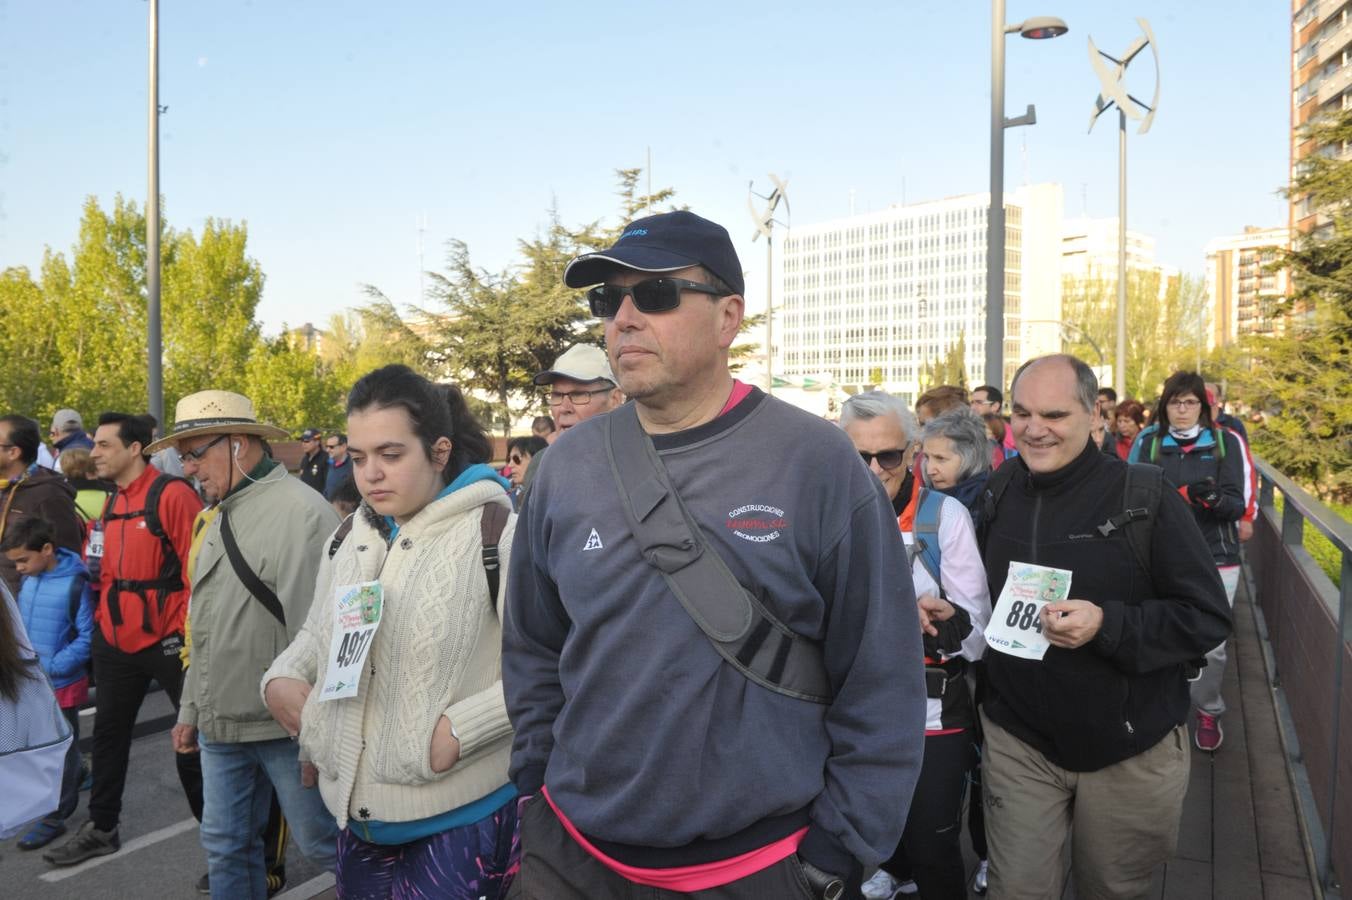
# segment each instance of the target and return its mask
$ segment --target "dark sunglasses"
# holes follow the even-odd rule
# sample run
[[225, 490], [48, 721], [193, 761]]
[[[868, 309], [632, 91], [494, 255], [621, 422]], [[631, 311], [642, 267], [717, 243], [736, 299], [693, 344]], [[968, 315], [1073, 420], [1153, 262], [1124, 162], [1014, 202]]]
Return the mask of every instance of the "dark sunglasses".
[[708, 284], [670, 277], [656, 277], [625, 286], [605, 284], [599, 285], [589, 290], [587, 296], [592, 314], [599, 318], [611, 318], [616, 315], [626, 296], [630, 296], [636, 309], [644, 313], [666, 312], [675, 309], [680, 305], [682, 291], [693, 291], [719, 297], [726, 296], [728, 292]]
[[904, 450], [893, 449], [872, 453], [865, 451], [858, 451], [866, 466], [870, 464], [875, 458], [878, 462], [880, 467], [889, 471], [894, 469], [901, 465], [905, 454]]
[[210, 449], [228, 437], [226, 434], [222, 434], [213, 440], [202, 446], [194, 450], [184, 452], [179, 454], [180, 463], [186, 462], [190, 460], [194, 462], [199, 462]]
[[508, 459], [510, 463], [517, 465], [521, 464], [524, 458], [519, 454], [512, 454]]

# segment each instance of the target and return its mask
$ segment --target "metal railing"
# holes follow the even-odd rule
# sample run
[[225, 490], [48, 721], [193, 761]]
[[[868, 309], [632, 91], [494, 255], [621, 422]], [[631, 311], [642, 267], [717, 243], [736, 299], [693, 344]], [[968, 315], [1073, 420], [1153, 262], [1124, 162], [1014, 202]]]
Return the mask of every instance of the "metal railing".
[[[1338, 832], [1339, 824], [1352, 815], [1352, 788], [1339, 783], [1342, 726], [1345, 716], [1352, 724], [1352, 697], [1344, 697], [1344, 676], [1352, 633], [1352, 525], [1264, 460], [1254, 459], [1260, 475], [1259, 516], [1254, 540], [1245, 556], [1257, 575], [1259, 604], [1263, 612], [1277, 670], [1274, 686], [1283, 691], [1298, 745], [1306, 749], [1291, 761], [1299, 770], [1297, 789], [1322, 888], [1335, 888], [1337, 872], [1352, 873], [1352, 823], [1343, 827], [1347, 834]], [[1328, 539], [1341, 555], [1341, 583], [1336, 586], [1303, 547], [1307, 522]], [[1327, 757], [1316, 756], [1316, 747], [1327, 747]], [[1276, 506], [1276, 492], [1282, 494], [1282, 509]]]

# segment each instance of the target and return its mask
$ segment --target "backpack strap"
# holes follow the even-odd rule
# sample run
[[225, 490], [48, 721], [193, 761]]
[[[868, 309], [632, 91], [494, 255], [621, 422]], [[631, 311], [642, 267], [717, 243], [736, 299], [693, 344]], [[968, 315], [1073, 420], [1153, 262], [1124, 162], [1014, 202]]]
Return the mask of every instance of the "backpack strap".
[[142, 631], [152, 633], [150, 605], [150, 591], [155, 591], [158, 610], [162, 615], [166, 602], [166, 595], [184, 589], [182, 561], [164, 528], [158, 510], [159, 503], [168, 484], [176, 481], [192, 487], [185, 479], [160, 473], [152, 482], [147, 492], [143, 508], [120, 513], [113, 511], [117, 490], [107, 499], [100, 521], [131, 520], [139, 518], [145, 520], [147, 532], [159, 540], [161, 547], [162, 562], [156, 577], [152, 579], [115, 579], [111, 581], [108, 599], [110, 619], [115, 627], [123, 624], [120, 594], [133, 593], [140, 598], [142, 605]]
[[913, 526], [912, 563], [918, 558], [925, 570], [939, 588], [941, 599], [947, 599], [941, 581], [942, 555], [939, 537], [944, 495], [939, 491], [922, 487], [918, 502]]
[[815, 703], [830, 704], [833, 695], [820, 644], [801, 636], [779, 621], [738, 581], [716, 550], [711, 547], [680, 497], [649, 436], [643, 431], [633, 404], [625, 404], [603, 418], [608, 459], [617, 488], [622, 512], [644, 560], [660, 572], [672, 593], [721, 656], [748, 679], [776, 693]]
[[488, 584], [491, 603], [496, 611], [499, 589], [500, 573], [499, 542], [509, 516], [509, 511], [504, 507], [495, 503], [490, 503], [482, 507], [481, 522], [481, 555]]
[[284, 628], [286, 627], [285, 612], [276, 594], [264, 583], [243, 558], [230, 524], [227, 511], [222, 507], [219, 515], [222, 539], [229, 561], [237, 576], [247, 589]]
[[1102, 536], [1109, 537], [1113, 532], [1135, 522], [1135, 527], [1125, 529], [1125, 535], [1138, 565], [1147, 573], [1151, 572], [1153, 527], [1161, 497], [1163, 481], [1163, 470], [1157, 466], [1139, 463], [1129, 465], [1125, 481], [1123, 510], [1097, 527]]
[[1002, 465], [990, 473], [982, 494], [981, 514], [977, 526], [978, 543], [983, 555], [990, 525], [994, 520], [1000, 499], [1012, 480], [1018, 465]]
[[352, 529], [357, 511], [353, 511], [343, 520], [335, 531], [327, 552], [328, 558], [332, 559]]

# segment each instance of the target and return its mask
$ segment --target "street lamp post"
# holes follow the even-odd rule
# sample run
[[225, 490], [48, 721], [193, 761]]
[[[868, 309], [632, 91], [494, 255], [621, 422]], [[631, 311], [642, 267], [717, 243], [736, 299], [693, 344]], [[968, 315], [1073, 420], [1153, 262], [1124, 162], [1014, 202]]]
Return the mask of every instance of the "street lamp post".
[[1056, 17], [1034, 17], [1012, 26], [1005, 23], [1005, 0], [992, 0], [990, 200], [987, 226], [986, 335], [985, 370], [987, 384], [999, 386], [1004, 385], [1003, 368], [1005, 262], [1004, 165], [1004, 128], [1036, 124], [1035, 106], [1029, 104], [1023, 116], [1006, 119], [1004, 113], [1005, 35], [1015, 32], [1028, 39], [1050, 39], [1066, 33], [1069, 29], [1065, 22]]
[[163, 433], [167, 433], [167, 424], [164, 420], [163, 400], [160, 277], [159, 141], [158, 52], [158, 0], [150, 0], [148, 29], [149, 71], [148, 196], [145, 209], [147, 234], [146, 280], [147, 288], [148, 402], [148, 411], [156, 418]]

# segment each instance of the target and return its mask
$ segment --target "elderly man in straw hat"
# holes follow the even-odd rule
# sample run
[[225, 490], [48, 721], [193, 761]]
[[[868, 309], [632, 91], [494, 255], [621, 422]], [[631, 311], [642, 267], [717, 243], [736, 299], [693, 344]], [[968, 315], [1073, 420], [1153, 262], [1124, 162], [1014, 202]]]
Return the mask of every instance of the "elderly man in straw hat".
[[257, 690], [258, 676], [297, 635], [309, 610], [325, 543], [339, 522], [330, 505], [270, 457], [265, 439], [286, 437], [286, 431], [257, 421], [251, 401], [240, 395], [222, 391], [202, 391], [179, 400], [173, 432], [147, 450], [174, 446], [188, 476], [196, 478], [205, 496], [219, 508], [201, 540], [192, 571], [192, 659], [186, 675], [179, 718], [172, 735], [176, 752], [201, 752], [205, 802], [200, 837], [208, 858], [210, 891], [214, 898], [266, 898], [266, 883], [261, 835], [269, 814], [270, 794], [263, 779], [270, 780], [301, 852], [328, 867], [334, 863], [336, 826], [316, 791], [302, 786], [297, 744], [268, 713]]

